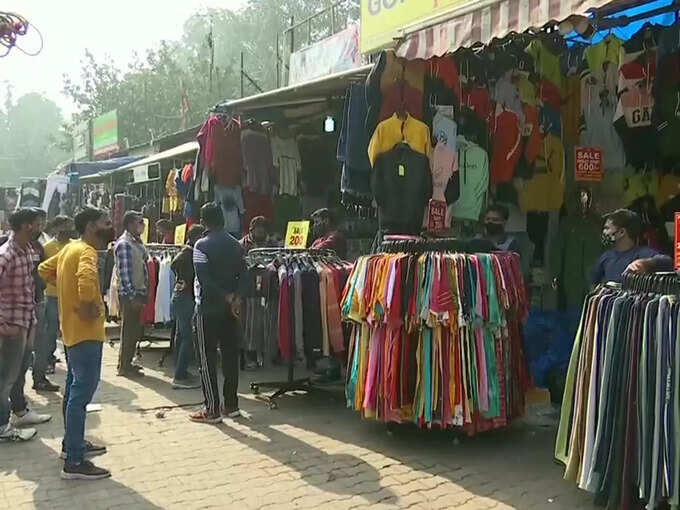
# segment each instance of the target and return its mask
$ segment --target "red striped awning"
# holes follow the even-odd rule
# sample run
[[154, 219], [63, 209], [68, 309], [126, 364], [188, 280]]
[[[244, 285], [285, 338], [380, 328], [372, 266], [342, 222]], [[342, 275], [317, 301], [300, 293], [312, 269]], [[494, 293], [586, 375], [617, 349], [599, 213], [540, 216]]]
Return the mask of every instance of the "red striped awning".
[[532, 27], [540, 28], [551, 20], [563, 20], [574, 14], [585, 14], [590, 10], [612, 3], [611, 0], [500, 0], [493, 2], [486, 2], [484, 6], [441, 23], [418, 31], [410, 35], [406, 39], [397, 49], [397, 54], [408, 59], [422, 58], [427, 59], [433, 56], [440, 56], [462, 47], [466, 47], [478, 42], [487, 43], [495, 37], [501, 37], [512, 31], [523, 32]]

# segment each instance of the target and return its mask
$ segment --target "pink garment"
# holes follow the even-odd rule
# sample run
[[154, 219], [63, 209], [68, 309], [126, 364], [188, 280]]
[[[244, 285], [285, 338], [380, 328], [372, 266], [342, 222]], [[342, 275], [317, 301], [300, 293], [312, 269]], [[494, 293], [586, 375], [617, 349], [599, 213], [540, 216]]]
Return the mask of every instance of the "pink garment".
[[438, 142], [434, 149], [432, 160], [432, 183], [433, 189], [432, 198], [436, 200], [445, 201], [445, 193], [446, 187], [451, 177], [458, 169], [457, 153], [442, 142]]
[[367, 368], [365, 382], [363, 409], [375, 411], [377, 407], [377, 400], [381, 346], [384, 342], [386, 329], [383, 325], [375, 329], [369, 341], [368, 358]]

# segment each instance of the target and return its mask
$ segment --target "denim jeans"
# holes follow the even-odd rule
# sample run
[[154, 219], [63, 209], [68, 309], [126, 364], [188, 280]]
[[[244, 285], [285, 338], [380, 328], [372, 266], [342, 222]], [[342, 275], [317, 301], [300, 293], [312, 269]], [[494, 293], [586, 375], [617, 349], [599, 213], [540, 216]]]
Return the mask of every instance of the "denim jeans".
[[[35, 308], [37, 320], [36, 326], [33, 365], [33, 378], [35, 382], [45, 377], [46, 370], [48, 365], [50, 356], [56, 348], [56, 338], [58, 330], [58, 311], [55, 297], [47, 297], [47, 301], [37, 303]], [[56, 314], [57, 324], [50, 324], [50, 320], [54, 321], [54, 315], [48, 318], [48, 307], [54, 307], [49, 313]], [[54, 328], [54, 337], [50, 339], [50, 333], [47, 329]], [[53, 304], [49, 305], [51, 299]]]
[[14, 336], [0, 336], [0, 429], [4, 428], [9, 421], [11, 400], [11, 409], [20, 411], [26, 408], [26, 404], [23, 393], [24, 377], [19, 374], [25, 374], [27, 364], [30, 360], [30, 352], [27, 348], [26, 330], [19, 334]]
[[174, 379], [185, 379], [187, 376], [187, 369], [189, 364], [193, 358], [193, 333], [192, 322], [194, 310], [194, 300], [190, 293], [173, 294], [171, 305], [176, 326], [175, 344], [174, 348], [176, 360], [175, 372]]
[[100, 379], [102, 358], [102, 341], [84, 341], [65, 349], [67, 364], [67, 376], [63, 404], [63, 409], [65, 432], [63, 446], [67, 457], [65, 461], [69, 464], [80, 464], [83, 460], [85, 450], [84, 443], [84, 433], [86, 417], [86, 407], [91, 401], [94, 395]]
[[236, 239], [240, 239], [241, 225], [241, 216], [245, 209], [242, 194], [241, 186], [227, 187], [215, 184], [214, 189], [215, 201], [219, 204], [222, 210], [224, 218], [224, 227], [226, 231], [233, 235]]

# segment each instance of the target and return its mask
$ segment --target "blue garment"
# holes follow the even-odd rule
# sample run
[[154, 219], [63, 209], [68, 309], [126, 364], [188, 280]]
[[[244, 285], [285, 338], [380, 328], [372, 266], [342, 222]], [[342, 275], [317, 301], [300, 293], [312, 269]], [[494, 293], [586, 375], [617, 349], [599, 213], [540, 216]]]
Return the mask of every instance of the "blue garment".
[[240, 237], [241, 227], [241, 217], [245, 211], [244, 203], [240, 186], [227, 187], [215, 184], [214, 191], [216, 201], [221, 207], [223, 213], [225, 229], [229, 232], [237, 234], [236, 237]]
[[192, 325], [194, 306], [193, 300], [191, 294], [187, 293], [173, 294], [171, 304], [176, 326], [176, 332], [174, 349], [176, 358], [174, 379], [187, 379], [187, 369], [190, 362], [193, 357], [193, 336]]
[[621, 282], [621, 278], [628, 265], [637, 260], [648, 258], [654, 258], [656, 262], [656, 271], [668, 271], [672, 270], [672, 261], [670, 257], [660, 254], [655, 250], [646, 246], [639, 246], [626, 251], [620, 252], [612, 249], [607, 251], [601, 255], [590, 271], [591, 284], [595, 284], [611, 282]]
[[196, 304], [199, 312], [205, 315], [221, 315], [225, 314], [226, 298], [227, 294], [234, 293], [244, 296], [247, 289], [246, 266], [243, 248], [237, 240], [222, 229], [208, 230], [204, 237], [196, 242], [193, 252], [193, 261], [195, 273], [194, 287]]
[[84, 436], [86, 413], [86, 406], [91, 402], [100, 381], [103, 343], [99, 341], [84, 341], [66, 348], [67, 370], [67, 376], [63, 404], [63, 409], [65, 429], [63, 446], [66, 453], [66, 464], [77, 465], [82, 463], [85, 451]]

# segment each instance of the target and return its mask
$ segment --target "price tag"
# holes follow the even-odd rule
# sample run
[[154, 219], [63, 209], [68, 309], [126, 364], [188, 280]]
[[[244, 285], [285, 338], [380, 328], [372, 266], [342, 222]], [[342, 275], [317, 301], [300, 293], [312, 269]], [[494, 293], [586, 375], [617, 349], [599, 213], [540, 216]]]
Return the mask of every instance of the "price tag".
[[143, 243], [147, 244], [148, 243], [149, 229], [149, 222], [148, 218], [143, 218], [144, 229], [140, 237], [143, 242]]
[[405, 176], [405, 166], [401, 164], [399, 164], [398, 167], [398, 175], [401, 177]]
[[574, 177], [575, 181], [599, 182], [602, 181], [604, 168], [603, 165], [603, 156], [602, 149], [594, 147], [575, 147], [574, 172]]
[[174, 244], [177, 245], [183, 245], [185, 241], [186, 229], [186, 224], [182, 224], [175, 227], [174, 240]]
[[674, 263], [675, 269], [680, 269], [680, 212], [675, 212], [674, 217], [674, 247], [675, 245], [674, 253], [675, 257]]
[[446, 202], [440, 200], [430, 199], [428, 206], [428, 232], [440, 232], [446, 229], [445, 222], [447, 208]]
[[310, 221], [288, 221], [284, 247], [290, 249], [305, 249], [307, 245], [307, 241], [310, 225]]

